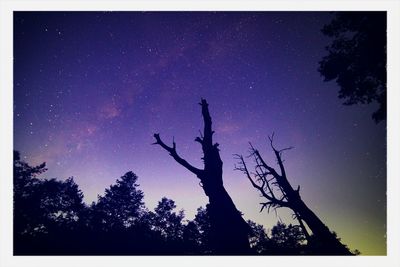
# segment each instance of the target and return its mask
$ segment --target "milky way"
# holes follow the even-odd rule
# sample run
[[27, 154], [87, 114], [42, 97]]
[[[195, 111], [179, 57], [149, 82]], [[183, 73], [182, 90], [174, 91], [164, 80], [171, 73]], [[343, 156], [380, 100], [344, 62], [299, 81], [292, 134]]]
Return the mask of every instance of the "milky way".
[[375, 124], [370, 116], [375, 106], [343, 106], [337, 96], [338, 86], [334, 83], [324, 83], [317, 70], [319, 61], [326, 54], [325, 47], [331, 42], [319, 31], [331, 18], [331, 14], [324, 12], [179, 13], [99, 12], [14, 12], [14, 146], [29, 164], [47, 163], [48, 170], [42, 177], [65, 179], [72, 175], [83, 192], [87, 203], [91, 202], [119, 177], [131, 169], [136, 173], [148, 207], [152, 208], [164, 196], [174, 199], [179, 207], [184, 209], [187, 217], [192, 218], [198, 207], [207, 203], [198, 181], [157, 146], [152, 146], [154, 133], [160, 133], [165, 142], [176, 141], [178, 152], [194, 165], [201, 167], [201, 148], [194, 140], [203, 126], [199, 103], [201, 96], [209, 102], [215, 130], [215, 140], [219, 143], [224, 164], [224, 184], [244, 216], [270, 228], [280, 218], [291, 223], [290, 213], [282, 209], [276, 214], [259, 213], [261, 199], [242, 174], [234, 170], [234, 154], [248, 154], [248, 141], [259, 148], [270, 163], [276, 163], [266, 141], [268, 135], [274, 133], [277, 147], [295, 146], [284, 155], [288, 176], [294, 187], [300, 184], [302, 197], [330, 228], [335, 231], [351, 249], [358, 249], [365, 254], [385, 254], [386, 197], [385, 124]]

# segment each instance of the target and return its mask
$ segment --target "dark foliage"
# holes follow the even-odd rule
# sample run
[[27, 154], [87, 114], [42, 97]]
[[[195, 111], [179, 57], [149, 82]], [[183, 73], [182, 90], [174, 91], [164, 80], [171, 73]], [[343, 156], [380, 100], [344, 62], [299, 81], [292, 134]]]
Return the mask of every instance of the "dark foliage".
[[175, 202], [173, 200], [163, 197], [159, 202], [156, 208], [154, 213], [151, 213], [152, 220], [153, 230], [160, 234], [165, 240], [172, 241], [176, 241], [182, 239], [184, 227], [182, 223], [184, 216], [183, 209], [177, 213], [172, 211], [176, 208]]
[[91, 210], [92, 222], [92, 226], [103, 230], [112, 229], [119, 229], [128, 228], [136, 223], [144, 212], [144, 206], [143, 199], [144, 195], [142, 191], [138, 189], [138, 184], [136, 183], [138, 178], [133, 172], [128, 172], [117, 180], [115, 185], [111, 185], [110, 188], [105, 190], [104, 196], [99, 196], [96, 204], [92, 204]]
[[249, 220], [248, 222], [252, 229], [253, 234], [250, 237], [250, 243], [253, 250], [255, 254], [268, 255], [299, 255], [312, 254], [307, 245], [305, 236], [301, 228], [297, 225], [293, 225], [291, 224], [287, 225], [279, 221], [271, 230], [269, 236], [263, 226], [255, 223]]
[[32, 167], [20, 160], [18, 152], [14, 152], [14, 216], [15, 222], [14, 227], [14, 231], [16, 235], [21, 237], [28, 236], [32, 237], [51, 232], [55, 229], [62, 228], [65, 230], [70, 229], [74, 229], [79, 218], [79, 214], [84, 207], [82, 200], [83, 196], [76, 183], [70, 178], [64, 181], [60, 181], [53, 179], [40, 180], [35, 177], [46, 170], [44, 163], [36, 167]]
[[333, 39], [332, 43], [327, 47], [328, 55], [324, 57], [320, 63], [319, 71], [325, 79], [325, 81], [335, 80], [340, 87], [339, 93], [339, 97], [345, 100], [344, 105], [361, 104], [376, 102], [379, 106], [372, 116], [376, 123], [386, 119], [386, 12], [336, 12], [333, 20], [327, 25], [323, 26], [322, 32]]
[[285, 225], [284, 223], [278, 222], [276, 226], [271, 229], [271, 240], [274, 245], [272, 246], [277, 252], [276, 254], [288, 255], [297, 254], [303, 254], [306, 247], [305, 245], [306, 239], [304, 234], [301, 229], [298, 225], [291, 225], [293, 224]]
[[[83, 195], [72, 178], [62, 181], [54, 179], [41, 179], [36, 177], [46, 171], [45, 164], [33, 167], [20, 160], [19, 153], [14, 152], [14, 255], [212, 255], [216, 254], [213, 249], [214, 236], [210, 216], [210, 205], [198, 208], [195, 218], [191, 221], [185, 220], [183, 211], [175, 211], [176, 206], [174, 201], [165, 197], [160, 200], [154, 211], [149, 211], [143, 203], [144, 193], [140, 190], [137, 182], [138, 178], [133, 172], [128, 172], [120, 178], [106, 190], [104, 195], [98, 197], [98, 201], [88, 206], [82, 202]], [[286, 225], [279, 223], [273, 228], [269, 237], [263, 226], [248, 220], [248, 224], [252, 230], [249, 236], [249, 242], [251, 246], [250, 254], [259, 255], [293, 255], [308, 254], [307, 249], [304, 245], [304, 235], [298, 226]]]

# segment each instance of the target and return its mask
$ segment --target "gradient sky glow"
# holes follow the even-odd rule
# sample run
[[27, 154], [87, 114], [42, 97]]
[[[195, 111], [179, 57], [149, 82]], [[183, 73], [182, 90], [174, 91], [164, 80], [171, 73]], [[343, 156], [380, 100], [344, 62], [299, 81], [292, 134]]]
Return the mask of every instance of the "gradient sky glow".
[[288, 211], [280, 208], [277, 214], [259, 213], [261, 199], [242, 174], [234, 170], [234, 154], [247, 154], [249, 140], [259, 149], [271, 164], [275, 161], [266, 141], [268, 135], [275, 132], [275, 146], [296, 148], [284, 154], [288, 177], [295, 188], [300, 183], [302, 197], [309, 206], [352, 249], [358, 249], [365, 255], [386, 255], [386, 123], [375, 124], [370, 117], [376, 106], [343, 106], [337, 96], [338, 87], [334, 82], [325, 83], [317, 71], [318, 63], [326, 53], [325, 47], [331, 41], [319, 31], [333, 16], [326, 12], [145, 12], [14, 12], [14, 148], [20, 151], [24, 160], [31, 164], [47, 163], [48, 170], [42, 177], [64, 179], [73, 176], [89, 203], [130, 169], [139, 176], [140, 188], [144, 191], [146, 204], [151, 210], [163, 196], [173, 198], [189, 219], [193, 218], [197, 208], [207, 203], [207, 199], [194, 176], [179, 165], [160, 146], [152, 146], [153, 134], [158, 132], [168, 145], [175, 137], [178, 153], [195, 166], [201, 167], [201, 148], [194, 140], [203, 126], [199, 102], [202, 96], [209, 102], [215, 133], [215, 141], [219, 143], [224, 164], [224, 184], [238, 208], [246, 217], [270, 228], [281, 218], [287, 223], [292, 222]]

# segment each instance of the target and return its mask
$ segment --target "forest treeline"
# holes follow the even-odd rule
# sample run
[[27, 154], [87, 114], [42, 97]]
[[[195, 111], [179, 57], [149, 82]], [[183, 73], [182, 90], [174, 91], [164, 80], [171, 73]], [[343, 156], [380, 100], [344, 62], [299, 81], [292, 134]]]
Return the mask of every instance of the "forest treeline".
[[[184, 210], [177, 211], [174, 200], [163, 197], [152, 212], [143, 203], [144, 193], [139, 187], [138, 178], [132, 171], [127, 172], [105, 191], [104, 195], [98, 196], [98, 200], [89, 205], [83, 202], [83, 193], [71, 177], [65, 180], [51, 179], [43, 179], [36, 177], [46, 171], [45, 163], [38, 166], [32, 166], [21, 160], [19, 152], [14, 151], [14, 255], [213, 255], [210, 220], [207, 207], [199, 207], [193, 220], [185, 219]], [[307, 245], [306, 237], [300, 226], [279, 222], [267, 232], [264, 226], [248, 220], [248, 224], [251, 228], [248, 237], [251, 249], [250, 255], [307, 255], [320, 254], [317, 248]]]
[[[138, 178], [132, 171], [127, 172], [108, 188], [102, 196], [98, 196], [98, 201], [88, 205], [83, 202], [83, 193], [72, 178], [64, 180], [37, 178], [47, 170], [44, 163], [38, 166], [32, 166], [21, 160], [19, 152], [14, 151], [14, 255], [210, 255], [214, 254], [212, 247], [210, 234], [211, 228], [207, 207], [199, 207], [193, 220], [185, 219], [184, 210], [177, 211], [174, 200], [163, 197], [153, 211], [149, 210], [143, 201], [144, 193], [139, 187]], [[306, 245], [305, 238], [300, 226], [279, 222], [267, 233], [266, 229], [261, 225], [249, 220], [247, 222], [251, 229], [248, 237], [251, 248], [250, 254], [275, 255], [288, 255], [313, 254]]]

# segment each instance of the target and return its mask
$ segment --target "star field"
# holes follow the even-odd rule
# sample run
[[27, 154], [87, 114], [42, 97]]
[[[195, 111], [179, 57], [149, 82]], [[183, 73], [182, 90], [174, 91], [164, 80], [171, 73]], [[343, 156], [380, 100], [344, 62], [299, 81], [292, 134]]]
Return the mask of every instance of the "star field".
[[294, 187], [300, 184], [302, 197], [329, 227], [336, 232], [351, 249], [357, 248], [364, 254], [386, 254], [386, 198], [385, 123], [375, 125], [370, 116], [373, 106], [343, 106], [337, 96], [338, 89], [336, 83], [324, 83], [317, 70], [319, 61], [327, 52], [323, 49], [330, 41], [319, 31], [332, 15], [324, 12], [171, 12], [14, 12], [14, 147], [29, 164], [47, 163], [48, 170], [42, 177], [65, 179], [72, 175], [84, 194], [86, 202], [96, 201], [98, 194], [129, 170], [136, 173], [145, 196], [146, 205], [152, 209], [163, 196], [174, 198], [179, 208], [183, 208], [188, 218], [193, 217], [198, 207], [208, 203], [196, 179], [153, 143], [153, 133], [159, 133], [167, 143], [175, 139], [178, 152], [193, 165], [201, 166], [201, 148], [194, 140], [202, 128], [199, 100], [202, 96], [209, 102], [215, 133], [215, 140], [219, 143], [224, 164], [224, 183], [236, 205], [244, 216], [270, 228], [280, 218], [290, 222], [290, 213], [282, 209], [276, 214], [259, 213], [259, 196], [242, 174], [234, 170], [234, 154], [247, 154], [250, 140], [272, 164], [274, 159], [266, 141], [269, 134], [275, 132], [277, 147], [296, 147], [284, 155], [288, 176]]

